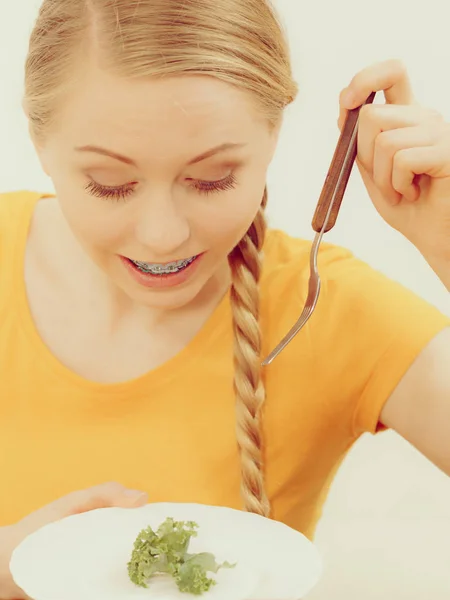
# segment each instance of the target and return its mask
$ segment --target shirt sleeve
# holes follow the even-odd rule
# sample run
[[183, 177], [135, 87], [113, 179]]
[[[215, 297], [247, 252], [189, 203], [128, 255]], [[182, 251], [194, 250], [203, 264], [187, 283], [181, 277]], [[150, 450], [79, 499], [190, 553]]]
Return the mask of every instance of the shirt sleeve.
[[420, 353], [440, 331], [450, 325], [450, 319], [424, 300], [398, 283], [390, 279], [356, 258], [346, 250], [328, 246], [321, 257], [322, 293], [320, 310], [327, 332], [322, 330], [322, 337], [329, 336], [327, 345], [330, 351], [338, 348], [340, 369], [336, 372], [350, 399], [353, 418], [352, 427], [355, 437], [365, 432], [375, 433], [381, 429], [380, 418], [383, 406]]

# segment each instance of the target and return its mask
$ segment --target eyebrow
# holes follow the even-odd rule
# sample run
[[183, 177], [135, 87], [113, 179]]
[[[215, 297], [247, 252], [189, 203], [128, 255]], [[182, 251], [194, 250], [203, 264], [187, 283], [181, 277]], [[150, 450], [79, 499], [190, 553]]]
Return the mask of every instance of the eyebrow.
[[[133, 159], [104, 148], [92, 145], [85, 145], [87, 146], [75, 147], [75, 150], [79, 152], [90, 152], [109, 157], [129, 165], [137, 167], [137, 163]], [[231, 149], [240, 148], [246, 145], [245, 143], [224, 143], [205, 152], [189, 161], [188, 166], [196, 164], [219, 153], [224, 152]]]

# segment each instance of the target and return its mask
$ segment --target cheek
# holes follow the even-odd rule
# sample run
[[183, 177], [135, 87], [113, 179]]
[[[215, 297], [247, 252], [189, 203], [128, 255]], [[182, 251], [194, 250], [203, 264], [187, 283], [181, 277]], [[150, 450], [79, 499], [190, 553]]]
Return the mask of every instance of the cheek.
[[126, 227], [120, 206], [110, 206], [102, 200], [88, 197], [83, 193], [76, 195], [59, 191], [55, 186], [61, 209], [70, 228], [79, 241], [85, 246], [109, 249], [121, 240], [126, 234]]
[[64, 164], [56, 163], [50, 174], [62, 212], [72, 232], [85, 248], [111, 248], [118, 244], [126, 234], [129, 226], [124, 218], [125, 204], [109, 202], [92, 196], [84, 190], [84, 182], [78, 181], [71, 172], [67, 171]]
[[215, 198], [211, 196], [208, 200], [209, 205], [200, 212], [196, 220], [197, 230], [201, 230], [203, 238], [207, 236], [212, 247], [220, 245], [226, 246], [229, 251], [241, 240], [251, 225], [262, 203], [265, 185], [264, 181], [256, 185], [241, 187], [228, 193], [222, 198]]

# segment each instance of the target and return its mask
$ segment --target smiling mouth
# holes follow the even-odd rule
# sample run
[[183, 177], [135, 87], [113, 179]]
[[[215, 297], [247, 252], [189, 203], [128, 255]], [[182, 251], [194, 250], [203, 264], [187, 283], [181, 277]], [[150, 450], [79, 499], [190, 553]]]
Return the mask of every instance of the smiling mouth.
[[160, 275], [168, 275], [180, 272], [187, 268], [198, 256], [198, 254], [190, 258], [163, 264], [159, 263], [150, 263], [128, 259], [138, 270], [145, 274]]

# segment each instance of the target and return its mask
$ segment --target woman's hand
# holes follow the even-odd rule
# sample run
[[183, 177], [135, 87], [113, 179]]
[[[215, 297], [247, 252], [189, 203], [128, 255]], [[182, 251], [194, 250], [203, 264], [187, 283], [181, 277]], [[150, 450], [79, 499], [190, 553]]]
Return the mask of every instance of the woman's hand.
[[139, 491], [129, 490], [117, 483], [108, 483], [85, 490], [72, 493], [44, 507], [28, 516], [14, 526], [0, 528], [0, 600], [29, 600], [27, 595], [14, 584], [9, 569], [11, 556], [14, 550], [27, 536], [46, 525], [72, 515], [81, 513], [100, 508], [115, 507], [132, 508], [145, 505], [148, 501], [147, 494]]
[[361, 108], [358, 136], [358, 151], [357, 164], [368, 192], [377, 210], [387, 223], [400, 232], [416, 246], [450, 291], [450, 124], [445, 122], [442, 116], [434, 110], [420, 106], [415, 101], [406, 69], [399, 61], [388, 61], [373, 65], [358, 73], [341, 93], [339, 126], [342, 127], [347, 111], [361, 105], [372, 92], [384, 91], [386, 104], [367, 105]]

